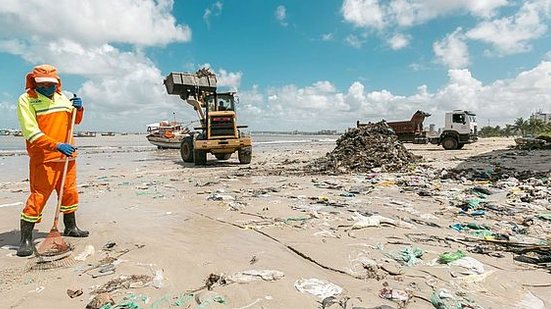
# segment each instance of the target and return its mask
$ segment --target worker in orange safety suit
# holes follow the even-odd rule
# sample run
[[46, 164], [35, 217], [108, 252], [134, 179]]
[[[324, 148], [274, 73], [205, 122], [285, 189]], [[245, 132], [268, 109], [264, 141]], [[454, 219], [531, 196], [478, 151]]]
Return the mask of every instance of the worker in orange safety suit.
[[17, 256], [28, 256], [33, 254], [34, 248], [32, 237], [32, 233], [35, 224], [41, 221], [43, 208], [54, 188], [59, 195], [65, 158], [70, 157], [68, 167], [61, 204], [61, 213], [63, 211], [64, 235], [74, 237], [87, 237], [89, 233], [77, 227], [75, 216], [79, 200], [76, 184], [76, 150], [70, 143], [73, 136], [68, 136], [72, 118], [72, 114], [76, 108], [76, 124], [81, 122], [84, 110], [81, 99], [76, 97], [69, 100], [62, 92], [61, 80], [57, 73], [56, 68], [50, 65], [38, 65], [26, 77], [26, 92], [19, 97], [17, 111], [21, 130], [26, 140], [26, 146], [30, 161], [29, 167], [30, 195], [21, 214], [21, 236], [20, 245], [17, 251]]

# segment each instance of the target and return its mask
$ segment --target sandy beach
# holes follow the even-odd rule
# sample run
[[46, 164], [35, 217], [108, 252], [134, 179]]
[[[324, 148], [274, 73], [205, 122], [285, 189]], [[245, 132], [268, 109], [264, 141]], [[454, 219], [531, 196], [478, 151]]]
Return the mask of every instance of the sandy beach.
[[[549, 187], [541, 179], [551, 168], [551, 151], [512, 151], [513, 139], [483, 139], [458, 151], [446, 151], [435, 145], [405, 145], [415, 154], [424, 158], [408, 172], [334, 175], [308, 173], [302, 169], [308, 162], [334, 149], [336, 136], [254, 136], [253, 159], [251, 165], [240, 165], [235, 155], [225, 163], [210, 157], [205, 168], [182, 162], [178, 150], [159, 150], [148, 144], [143, 136], [79, 138], [78, 181], [80, 196], [79, 225], [92, 233], [84, 239], [66, 238], [75, 248], [65, 266], [49, 270], [35, 269], [36, 259], [16, 258], [15, 250], [19, 240], [19, 215], [28, 193], [27, 157], [19, 146], [6, 147], [0, 156], [0, 308], [85, 308], [100, 286], [121, 276], [148, 275], [152, 280], [112, 290], [110, 294], [117, 305], [130, 302], [142, 308], [435, 308], [431, 301], [436, 294], [445, 304], [462, 303], [464, 308], [551, 308], [551, 275], [548, 267], [514, 260], [517, 254], [485, 240], [498, 241], [499, 237], [482, 237], [478, 243], [468, 231], [449, 227], [471, 223], [488, 226], [493, 234], [506, 234], [510, 242], [549, 245], [551, 222], [542, 215], [551, 211]], [[474, 180], [466, 174], [449, 177], [453, 168], [465, 171], [476, 169], [502, 173], [525, 172], [528, 176], [515, 182], [507, 175], [494, 179]], [[492, 193], [481, 198], [483, 215], [462, 212], [457, 204], [474, 199], [471, 189], [478, 186], [488, 188]], [[35, 227], [34, 239], [44, 237], [51, 227], [55, 202], [52, 196], [45, 210], [43, 222]], [[438, 263], [442, 253], [460, 250], [471, 259], [460, 259], [466, 263]], [[107, 256], [113, 257], [114, 273], [93, 278]], [[67, 294], [68, 289], [84, 291], [82, 295], [71, 299]], [[13, 137], [4, 137], [2, 145], [17, 145]], [[520, 201], [514, 196], [531, 193], [533, 198]], [[212, 273], [228, 280], [212, 280]], [[416, 248], [423, 252], [410, 259]]]

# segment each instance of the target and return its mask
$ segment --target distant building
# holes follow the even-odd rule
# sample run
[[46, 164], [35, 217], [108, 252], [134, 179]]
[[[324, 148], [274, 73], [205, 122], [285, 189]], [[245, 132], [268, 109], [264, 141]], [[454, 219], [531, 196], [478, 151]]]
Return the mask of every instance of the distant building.
[[551, 122], [551, 113], [545, 113], [541, 111], [538, 111], [530, 116], [531, 119], [537, 119], [541, 120], [545, 122]]

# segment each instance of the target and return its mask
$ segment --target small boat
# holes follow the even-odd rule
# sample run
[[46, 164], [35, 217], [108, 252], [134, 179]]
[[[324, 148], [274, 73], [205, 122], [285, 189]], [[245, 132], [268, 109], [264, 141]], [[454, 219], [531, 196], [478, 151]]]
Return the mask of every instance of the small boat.
[[182, 127], [182, 124], [178, 122], [172, 122], [164, 121], [157, 124], [152, 124], [147, 127], [148, 134], [146, 137], [150, 143], [158, 147], [158, 149], [180, 149], [183, 138], [188, 135], [189, 129]]
[[23, 135], [22, 131], [18, 130], [12, 132], [13, 136], [23, 136]]
[[102, 135], [100, 136], [115, 136], [115, 133], [113, 132], [105, 132], [100, 134]]
[[80, 132], [76, 132], [72, 135], [75, 137], [96, 137], [96, 132], [88, 131], [78, 131]]
[[11, 135], [11, 131], [8, 129], [0, 129], [0, 136], [7, 136]]

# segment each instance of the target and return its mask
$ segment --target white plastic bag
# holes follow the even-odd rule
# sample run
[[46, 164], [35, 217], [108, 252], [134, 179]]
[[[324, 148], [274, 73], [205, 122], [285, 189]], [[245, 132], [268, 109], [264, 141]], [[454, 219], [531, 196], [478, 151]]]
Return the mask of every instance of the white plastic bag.
[[294, 285], [297, 290], [302, 293], [308, 293], [316, 296], [322, 299], [342, 293], [343, 289], [340, 287], [332, 283], [327, 281], [314, 278], [308, 279], [300, 279], [296, 281]]

